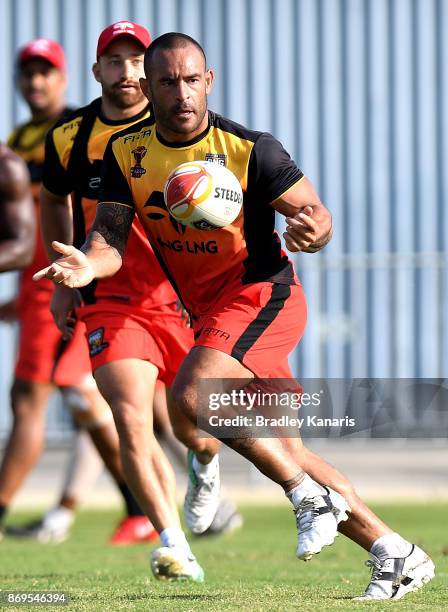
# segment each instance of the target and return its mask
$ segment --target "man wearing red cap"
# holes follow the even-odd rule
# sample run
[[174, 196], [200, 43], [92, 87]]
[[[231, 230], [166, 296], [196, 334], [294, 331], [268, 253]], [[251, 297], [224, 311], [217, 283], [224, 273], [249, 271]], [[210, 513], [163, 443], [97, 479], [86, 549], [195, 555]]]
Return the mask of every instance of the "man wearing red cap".
[[[99, 389], [111, 407], [120, 439], [122, 461], [126, 479], [138, 501], [160, 534], [163, 545], [176, 548], [176, 563], [164, 577], [155, 572], [158, 578], [203, 580], [203, 572], [191, 551], [180, 525], [175, 499], [174, 473], [154, 436], [152, 406], [155, 387], [158, 378], [169, 387], [180, 365], [193, 343], [192, 332], [180, 314], [176, 296], [147, 241], [142, 225], [136, 220], [131, 232], [127, 256], [119, 274], [86, 287], [82, 294], [84, 305], [76, 312], [86, 325], [92, 367]], [[59, 255], [50, 248], [53, 240], [82, 245], [95, 216], [103, 155], [109, 139], [114, 133], [149, 116], [147, 101], [140, 89], [139, 80], [143, 75], [143, 55], [150, 42], [149, 33], [139, 25], [123, 20], [106, 28], [99, 37], [93, 73], [102, 88], [102, 96], [54, 127], [47, 138], [41, 203], [43, 233], [49, 256], [54, 260]], [[174, 420], [177, 435], [195, 452], [198, 462], [205, 466], [216, 453], [217, 440], [199, 438], [196, 428], [177, 413]], [[66, 314], [76, 305], [77, 293], [56, 285], [54, 303], [55, 319], [64, 335], [70, 335]], [[219, 490], [215, 498], [202, 532], [212, 523], [219, 501]], [[136, 146], [134, 152], [136, 170], [146, 152]], [[70, 218], [69, 194], [73, 202], [74, 236], [68, 222]], [[216, 459], [211, 469], [217, 470]]]
[[[32, 274], [48, 262], [38, 226], [36, 234], [36, 246], [32, 260], [20, 275], [18, 298], [0, 306], [0, 320], [17, 318], [20, 324], [20, 342], [11, 397], [13, 412], [13, 425], [0, 469], [0, 529], [7, 510], [15, 494], [41, 454], [44, 440], [45, 411], [49, 397], [57, 385], [60, 389], [66, 405], [73, 410], [74, 418], [78, 426], [88, 430], [122, 493], [129, 515], [144, 523], [146, 536], [141, 529], [138, 536], [134, 535], [131, 541], [145, 539], [157, 534], [142, 513], [124, 481], [121, 470], [117, 436], [109, 408], [97, 390], [93, 380], [82, 326], [76, 325], [74, 337], [68, 343], [63, 341], [50, 313], [50, 303], [53, 291], [53, 283], [44, 283], [39, 286], [32, 282]], [[7, 143], [27, 164], [31, 177], [31, 183], [36, 209], [38, 208], [44, 158], [44, 143], [46, 134], [55, 122], [72, 111], [66, 108], [64, 96], [66, 87], [66, 63], [63, 49], [56, 41], [40, 38], [30, 42], [19, 51], [17, 59], [17, 84], [31, 112], [31, 119], [15, 129]], [[42, 522], [34, 523], [32, 531], [36, 537], [60, 541], [66, 537], [73, 518], [72, 510], [96, 465], [95, 449], [84, 442], [82, 448], [90, 467], [88, 472], [80, 466], [76, 468], [58, 506], [50, 511]], [[25, 531], [10, 529], [10, 534], [25, 535]], [[121, 537], [122, 527], [113, 537]]]
[[[65, 390], [80, 385], [88, 372], [88, 363], [83, 355], [82, 334], [72, 343], [71, 353], [76, 355], [75, 367], [67, 368], [67, 362], [57, 370], [57, 378], [53, 379], [53, 371], [62, 337], [51, 319], [49, 308], [53, 285], [46, 283], [37, 289], [31, 279], [34, 272], [48, 260], [37, 227], [35, 251], [31, 263], [21, 272], [18, 294], [15, 300], [0, 306], [0, 318], [5, 319], [17, 318], [20, 324], [20, 342], [11, 395], [13, 414], [13, 425], [0, 469], [0, 526], [14, 495], [39, 457], [43, 447], [45, 408], [55, 383]], [[38, 39], [30, 42], [20, 50], [17, 59], [17, 85], [31, 112], [31, 119], [14, 130], [7, 143], [26, 163], [31, 176], [31, 185], [37, 212], [38, 200], [44, 155], [44, 140], [46, 132], [66, 110], [64, 95], [66, 87], [65, 59], [63, 50], [57, 42], [45, 39]]]

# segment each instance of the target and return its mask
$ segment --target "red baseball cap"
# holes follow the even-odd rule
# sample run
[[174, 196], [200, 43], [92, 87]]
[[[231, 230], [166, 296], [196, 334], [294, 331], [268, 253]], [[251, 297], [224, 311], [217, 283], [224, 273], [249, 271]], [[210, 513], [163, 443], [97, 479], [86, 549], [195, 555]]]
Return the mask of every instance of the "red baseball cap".
[[108, 46], [117, 38], [125, 36], [130, 37], [137, 41], [146, 49], [151, 44], [151, 37], [147, 29], [140, 25], [126, 20], [122, 20], [109, 26], [103, 30], [99, 37], [97, 47], [97, 58], [99, 58], [105, 51]]
[[44, 59], [57, 69], [65, 71], [66, 67], [66, 63], [64, 51], [59, 43], [49, 39], [39, 38], [31, 41], [21, 48], [18, 54], [17, 62], [20, 65], [29, 60], [37, 58]]

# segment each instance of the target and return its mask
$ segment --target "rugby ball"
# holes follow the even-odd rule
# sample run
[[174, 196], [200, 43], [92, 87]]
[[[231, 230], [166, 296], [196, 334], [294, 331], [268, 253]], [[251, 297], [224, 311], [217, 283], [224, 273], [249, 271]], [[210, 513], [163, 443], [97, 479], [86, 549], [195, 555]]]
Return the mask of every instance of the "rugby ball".
[[224, 227], [232, 223], [238, 216], [241, 210], [243, 201], [243, 195], [240, 183], [234, 174], [221, 164], [208, 161], [193, 161], [184, 163], [176, 167], [170, 174], [166, 182], [164, 190], [165, 203], [170, 214], [179, 222], [188, 227], [200, 230], [212, 230]]

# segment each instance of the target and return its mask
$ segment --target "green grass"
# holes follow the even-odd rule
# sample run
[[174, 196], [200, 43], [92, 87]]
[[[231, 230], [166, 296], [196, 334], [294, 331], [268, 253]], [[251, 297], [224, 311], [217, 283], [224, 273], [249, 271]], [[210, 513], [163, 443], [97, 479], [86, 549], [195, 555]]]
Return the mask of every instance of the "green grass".
[[[384, 506], [375, 508], [386, 521], [408, 538], [424, 547], [432, 556], [436, 564], [437, 577], [421, 591], [409, 595], [399, 602], [367, 603], [352, 602], [351, 597], [362, 593], [368, 581], [368, 570], [363, 564], [366, 553], [341, 536], [331, 548], [306, 564], [295, 559], [295, 529], [292, 514], [286, 507], [243, 507], [245, 526], [238, 533], [218, 538], [193, 540], [193, 549], [206, 572], [206, 582], [201, 585], [159, 583], [151, 577], [148, 562], [149, 547], [144, 545], [121, 549], [110, 547], [105, 543], [118, 517], [114, 512], [81, 512], [70, 540], [62, 545], [42, 545], [5, 539], [0, 544], [0, 590], [60, 590], [70, 593], [72, 603], [60, 609], [81, 610], [122, 610], [205, 611], [242, 610], [259, 611], [294, 610], [319, 612], [323, 610], [373, 610], [426, 610], [434, 612], [448, 609], [447, 587], [448, 577], [448, 533], [446, 529], [447, 506], [433, 505]], [[29, 518], [24, 515], [14, 515], [11, 520]], [[37, 609], [59, 609], [55, 607], [37, 606]], [[8, 610], [24, 610], [18, 607], [7, 606]]]

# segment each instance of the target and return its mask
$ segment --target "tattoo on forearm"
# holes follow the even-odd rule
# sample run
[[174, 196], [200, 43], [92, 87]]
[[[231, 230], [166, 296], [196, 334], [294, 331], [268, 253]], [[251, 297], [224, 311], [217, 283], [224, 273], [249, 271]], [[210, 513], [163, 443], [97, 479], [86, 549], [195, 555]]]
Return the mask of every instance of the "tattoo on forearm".
[[285, 492], [286, 493], [287, 493], [299, 485], [300, 485], [303, 480], [305, 476], [305, 472], [304, 471], [300, 471], [300, 472], [290, 479], [282, 482], [280, 484], [283, 488]]
[[111, 248], [116, 256], [122, 258], [125, 250], [127, 241], [135, 214], [135, 210], [129, 206], [109, 202], [99, 204], [97, 208], [97, 213], [84, 249], [86, 251], [93, 242], [101, 243]]

